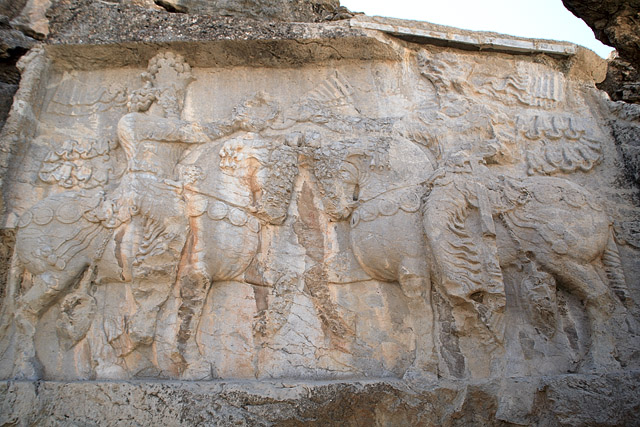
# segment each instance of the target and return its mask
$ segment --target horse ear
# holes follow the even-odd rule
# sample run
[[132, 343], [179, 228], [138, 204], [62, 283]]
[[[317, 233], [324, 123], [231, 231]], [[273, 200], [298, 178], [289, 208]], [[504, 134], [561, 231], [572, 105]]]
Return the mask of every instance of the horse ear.
[[303, 146], [305, 141], [304, 139], [304, 135], [300, 132], [294, 132], [287, 134], [285, 137], [285, 143], [287, 146], [295, 148]]

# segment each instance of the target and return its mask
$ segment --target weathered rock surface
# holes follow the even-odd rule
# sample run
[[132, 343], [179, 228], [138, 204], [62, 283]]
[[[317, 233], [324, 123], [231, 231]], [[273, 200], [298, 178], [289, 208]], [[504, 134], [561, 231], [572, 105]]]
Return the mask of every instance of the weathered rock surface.
[[142, 382], [0, 382], [0, 422], [6, 425], [158, 425], [251, 425], [258, 426], [281, 425], [346, 425], [350, 426], [371, 425], [413, 426], [418, 425], [544, 425], [548, 426], [589, 425], [615, 426], [637, 424], [639, 420], [640, 400], [638, 371], [622, 374], [596, 375], [569, 375], [554, 377], [537, 377], [476, 381], [472, 383], [443, 381], [437, 384], [420, 384], [389, 380], [367, 380], [344, 382], [177, 382], [154, 383]]
[[285, 21], [308, 22], [348, 18], [352, 16], [346, 8], [341, 8], [338, 0], [324, 0], [320, 1], [302, 0], [277, 0], [273, 1], [255, 0], [155, 0], [157, 4], [171, 11], [194, 14], [203, 14], [215, 16], [222, 16], [248, 18], [264, 21]]
[[603, 43], [616, 48], [622, 57], [631, 63], [636, 69], [640, 69], [640, 20], [640, 1], [636, 0], [563, 0], [565, 7], [588, 24], [592, 29], [597, 39]]
[[10, 19], [14, 18], [20, 14], [24, 8], [28, 0], [0, 0], [0, 15], [4, 15]]
[[20, 14], [11, 21], [12, 26], [26, 34], [37, 39], [43, 39], [49, 34], [49, 21], [47, 15], [47, 13], [53, 4], [51, 0], [28, 0]]
[[[266, 1], [262, 0], [215, 0], [115, 0], [100, 2], [93, 2], [89, 0], [37, 0], [17, 1], [5, 0], [0, 5], [0, 13], [10, 18], [13, 27], [36, 39], [45, 39], [49, 34], [50, 18], [64, 15], [65, 9], [76, 17], [84, 15], [81, 8], [92, 4], [97, 7], [91, 15], [94, 20], [100, 20], [103, 24], [108, 25], [108, 16], [103, 13], [110, 7], [122, 12], [121, 8], [137, 8], [138, 21], [150, 16], [162, 15], [168, 12], [177, 12], [205, 16], [209, 19], [232, 18], [255, 20], [266, 22], [315, 22], [345, 19], [351, 18], [353, 14], [339, 4], [339, 0], [293, 0]], [[167, 27], [155, 26], [149, 21], [145, 27], [167, 34]], [[106, 27], [93, 28], [94, 31], [104, 31]], [[169, 28], [170, 33], [175, 32]]]
[[[431, 24], [361, 16], [345, 20], [306, 23], [170, 12], [146, 1], [60, 1], [45, 14], [49, 32], [43, 44], [20, 58], [20, 86], [0, 138], [2, 209], [0, 365], [3, 422], [111, 424], [409, 424], [637, 424], [640, 357], [640, 206], [634, 150], [639, 115], [636, 106], [611, 102], [594, 84], [604, 79], [604, 62], [590, 52], [571, 44], [457, 30]], [[203, 11], [206, 3], [182, 2], [183, 6]]]
[[617, 54], [608, 60], [607, 77], [603, 82], [597, 85], [598, 88], [607, 92], [613, 101], [623, 101], [629, 103], [640, 103], [640, 73], [627, 61], [621, 58]]
[[[16, 64], [20, 57], [34, 45], [34, 40], [15, 29], [9, 23], [9, 17], [0, 15], [0, 129], [2, 128], [12, 103], [13, 96], [17, 90], [20, 77]], [[8, 14], [11, 11], [5, 10]]]
[[621, 152], [624, 163], [624, 168], [626, 175], [630, 182], [634, 182], [640, 185], [640, 108], [636, 105], [629, 105], [621, 102], [612, 106], [612, 111], [615, 115], [615, 119], [611, 123], [612, 130], [617, 146]]

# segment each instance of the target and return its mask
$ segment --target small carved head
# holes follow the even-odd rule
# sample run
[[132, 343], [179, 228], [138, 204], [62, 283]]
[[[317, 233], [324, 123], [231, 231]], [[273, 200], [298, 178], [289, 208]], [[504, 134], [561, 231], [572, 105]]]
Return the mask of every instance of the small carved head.
[[290, 136], [283, 141], [273, 140], [267, 152], [268, 160], [262, 164], [256, 176], [260, 191], [259, 196], [256, 201], [256, 216], [271, 224], [282, 224], [286, 218], [295, 180], [299, 170], [298, 168], [299, 150], [297, 145], [299, 141], [294, 134]]
[[163, 109], [167, 117], [179, 117], [187, 86], [194, 80], [190, 66], [181, 55], [169, 51], [160, 53], [151, 59], [146, 72], [142, 73], [141, 78], [144, 83], [144, 87], [132, 93], [129, 98], [128, 107], [131, 112], [146, 112], [155, 101]]
[[240, 139], [233, 139], [226, 142], [220, 150], [219, 154], [220, 158], [220, 166], [222, 169], [233, 170], [237, 170], [243, 165], [243, 161], [246, 159], [245, 146], [245, 142]]
[[190, 165], [181, 170], [180, 174], [183, 181], [185, 185], [190, 185], [195, 183], [205, 178], [205, 172], [198, 166], [194, 165]]
[[452, 88], [460, 91], [462, 87], [472, 70], [472, 65], [462, 61], [453, 54], [446, 52], [430, 53], [424, 49], [417, 54], [416, 59], [420, 74], [433, 83], [436, 88], [440, 90], [444, 90], [448, 88]]
[[220, 168], [227, 174], [239, 178], [253, 196], [253, 207], [254, 215], [266, 222], [273, 224], [281, 224], [286, 218], [295, 179], [298, 173], [298, 147], [292, 147], [277, 138], [263, 139], [252, 133], [251, 137], [237, 138], [227, 141], [220, 150]]
[[241, 129], [250, 132], [259, 132], [268, 126], [280, 113], [280, 109], [277, 103], [271, 99], [265, 92], [258, 92], [253, 96], [245, 100], [239, 105], [235, 107], [232, 113], [232, 122]]

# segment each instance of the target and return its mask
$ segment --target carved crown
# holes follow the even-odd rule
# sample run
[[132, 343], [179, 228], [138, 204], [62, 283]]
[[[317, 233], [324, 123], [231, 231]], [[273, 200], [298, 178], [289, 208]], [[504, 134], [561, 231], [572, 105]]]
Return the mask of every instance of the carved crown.
[[146, 112], [155, 101], [161, 105], [168, 116], [179, 116], [187, 87], [194, 79], [190, 66], [181, 55], [169, 51], [158, 54], [149, 61], [147, 71], [141, 74], [141, 78], [145, 83], [143, 88], [133, 91], [129, 99], [129, 107], [133, 110]]
[[192, 74], [190, 65], [185, 60], [182, 56], [170, 51], [159, 53], [149, 61], [147, 71], [141, 75], [143, 81], [150, 81], [155, 88], [162, 89], [172, 87], [179, 91], [184, 91], [189, 84], [195, 80]]

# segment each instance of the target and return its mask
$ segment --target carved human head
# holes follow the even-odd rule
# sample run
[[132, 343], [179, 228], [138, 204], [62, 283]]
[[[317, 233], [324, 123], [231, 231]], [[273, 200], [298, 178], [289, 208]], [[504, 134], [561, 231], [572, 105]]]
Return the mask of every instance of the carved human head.
[[255, 134], [227, 140], [220, 149], [220, 168], [226, 175], [238, 178], [247, 191], [254, 195], [253, 204], [251, 208], [254, 215], [265, 222], [273, 224], [282, 224], [286, 218], [294, 182], [298, 172], [298, 156], [297, 147], [291, 147], [282, 140], [275, 138], [262, 139]]
[[168, 51], [159, 53], [150, 60], [146, 72], [142, 73], [141, 78], [145, 83], [144, 88], [134, 91], [130, 96], [128, 105], [130, 110], [142, 112], [149, 110], [154, 101], [160, 106], [167, 117], [179, 117], [188, 85], [194, 80], [190, 66], [181, 55]]
[[240, 104], [233, 109], [232, 116], [232, 121], [243, 130], [251, 132], [259, 132], [269, 125], [280, 113], [280, 108], [276, 101], [272, 100], [265, 92], [261, 91], [246, 99]]
[[364, 150], [357, 141], [347, 141], [337, 140], [315, 146], [309, 146], [313, 164], [313, 173], [317, 180], [325, 211], [332, 220], [338, 221], [348, 218], [356, 205], [360, 173], [357, 166], [347, 160], [364, 154]]

